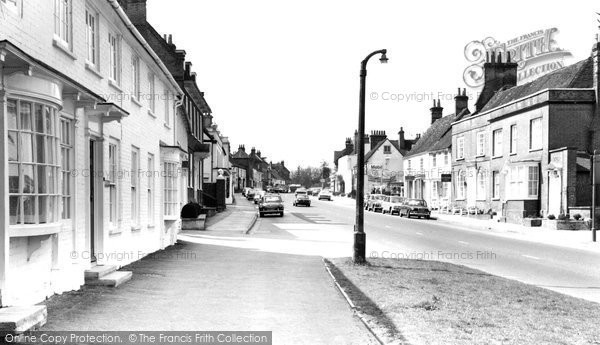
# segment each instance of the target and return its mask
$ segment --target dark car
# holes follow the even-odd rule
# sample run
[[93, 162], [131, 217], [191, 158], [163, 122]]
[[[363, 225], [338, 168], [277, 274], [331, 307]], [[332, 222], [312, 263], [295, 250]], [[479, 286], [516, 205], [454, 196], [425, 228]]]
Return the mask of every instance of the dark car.
[[268, 195], [263, 196], [259, 204], [259, 216], [262, 217], [267, 214], [276, 214], [283, 218], [284, 212], [284, 207], [282, 199], [279, 195], [266, 194]]
[[430, 217], [430, 211], [425, 200], [419, 199], [406, 199], [402, 204], [399, 215], [404, 217], [404, 215], [408, 217], [415, 216], [419, 218], [423, 217], [429, 219]]
[[382, 201], [385, 196], [381, 194], [373, 194], [371, 195], [370, 195], [365, 207], [368, 211], [381, 212], [382, 212], [383, 208], [382, 207]]
[[297, 194], [293, 203], [293, 206], [297, 206], [302, 205], [310, 207], [311, 201], [307, 194]]

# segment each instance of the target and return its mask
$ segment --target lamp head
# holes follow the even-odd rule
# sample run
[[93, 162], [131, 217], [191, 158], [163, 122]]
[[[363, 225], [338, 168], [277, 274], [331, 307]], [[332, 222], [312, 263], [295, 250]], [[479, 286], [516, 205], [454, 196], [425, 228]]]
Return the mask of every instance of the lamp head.
[[380, 62], [383, 64], [387, 64], [389, 60], [387, 57], [387, 56], [385, 52], [381, 54]]

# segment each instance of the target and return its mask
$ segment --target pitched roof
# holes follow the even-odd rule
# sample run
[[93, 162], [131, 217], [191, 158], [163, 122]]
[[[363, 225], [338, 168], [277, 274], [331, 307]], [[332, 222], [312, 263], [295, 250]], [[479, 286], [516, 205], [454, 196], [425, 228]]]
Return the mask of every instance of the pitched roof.
[[386, 138], [387, 139], [382, 140], [372, 149], [366, 154], [364, 159], [366, 163], [384, 143], [388, 142], [392, 143], [392, 144], [404, 157], [404, 153], [401, 152], [403, 151], [399, 149], [397, 145], [397, 140], [395, 144], [394, 141], [390, 140]]
[[540, 77], [528, 83], [499, 91], [491, 98], [481, 111], [482, 112], [501, 106], [515, 100], [531, 95], [548, 88], [589, 88], [593, 87], [593, 62], [591, 57], [571, 65], [564, 67]]
[[232, 155], [231, 154], [231, 158], [249, 158], [249, 155], [244, 151], [240, 149]]
[[[451, 132], [452, 124], [457, 117], [455, 114], [450, 114], [439, 119], [434, 122], [420, 138], [406, 156], [408, 157], [423, 153], [425, 152], [436, 151], [449, 148], [451, 145]], [[466, 108], [459, 116], [468, 111]]]

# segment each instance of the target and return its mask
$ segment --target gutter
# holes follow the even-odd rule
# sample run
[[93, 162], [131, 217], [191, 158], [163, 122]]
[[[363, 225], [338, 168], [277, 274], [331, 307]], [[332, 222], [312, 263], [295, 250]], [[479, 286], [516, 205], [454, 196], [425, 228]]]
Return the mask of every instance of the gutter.
[[182, 97], [184, 95], [183, 91], [178, 84], [160, 58], [156, 54], [143, 37], [139, 32], [135, 26], [130, 20], [118, 2], [118, 0], [108, 0], [121, 19], [130, 31], [139, 42], [142, 45], [164, 73], [169, 81], [175, 88]]

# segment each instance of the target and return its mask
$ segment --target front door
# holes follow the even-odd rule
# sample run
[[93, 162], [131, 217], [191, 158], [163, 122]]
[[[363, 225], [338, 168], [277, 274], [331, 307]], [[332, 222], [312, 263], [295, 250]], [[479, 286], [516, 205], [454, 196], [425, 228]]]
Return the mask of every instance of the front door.
[[562, 199], [561, 190], [561, 175], [553, 172], [548, 172], [548, 198], [549, 202], [548, 207], [548, 214], [552, 214], [557, 216], [563, 212], [561, 203]]

